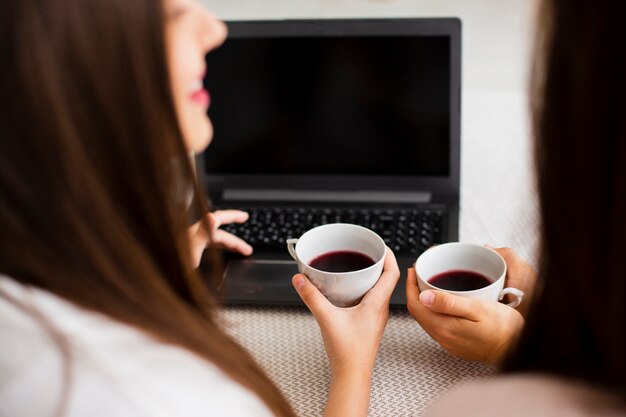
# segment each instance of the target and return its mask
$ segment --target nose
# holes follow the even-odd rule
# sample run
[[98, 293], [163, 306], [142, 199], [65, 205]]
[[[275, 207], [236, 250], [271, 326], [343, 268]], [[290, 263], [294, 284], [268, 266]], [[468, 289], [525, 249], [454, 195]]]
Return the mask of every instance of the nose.
[[220, 46], [226, 39], [228, 30], [225, 23], [217, 18], [208, 11], [203, 9], [200, 27], [200, 36], [204, 51], [206, 53]]

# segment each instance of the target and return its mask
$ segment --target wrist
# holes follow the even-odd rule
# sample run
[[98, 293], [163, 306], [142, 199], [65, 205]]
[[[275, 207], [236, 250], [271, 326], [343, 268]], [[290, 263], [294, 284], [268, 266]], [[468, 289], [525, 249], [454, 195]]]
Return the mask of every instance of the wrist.
[[372, 376], [373, 368], [374, 364], [356, 364], [352, 363], [350, 364], [344, 364], [331, 366], [331, 374], [333, 380], [337, 379], [348, 380], [356, 380], [369, 381]]
[[371, 369], [347, 367], [339, 369], [335, 368], [332, 372], [327, 403], [323, 417], [342, 417], [346, 416], [357, 417], [366, 417], [368, 413], [372, 375]]

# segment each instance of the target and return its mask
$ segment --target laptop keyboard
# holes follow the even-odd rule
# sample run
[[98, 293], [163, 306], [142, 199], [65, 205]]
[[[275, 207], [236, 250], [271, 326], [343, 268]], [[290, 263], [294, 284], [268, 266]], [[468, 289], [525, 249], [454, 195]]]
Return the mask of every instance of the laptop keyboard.
[[[256, 249], [270, 249], [278, 246], [284, 247], [287, 239], [300, 237], [306, 231], [317, 226], [330, 223], [350, 223], [367, 227], [380, 235], [396, 255], [401, 254], [417, 255], [434, 244], [443, 243], [445, 234], [445, 216], [442, 207], [429, 207], [422, 209], [388, 209], [384, 210], [356, 208], [324, 208], [298, 207], [227, 207], [247, 211], [250, 216], [248, 221], [242, 224], [227, 224], [221, 228], [240, 237]], [[216, 210], [222, 209], [216, 206]]]

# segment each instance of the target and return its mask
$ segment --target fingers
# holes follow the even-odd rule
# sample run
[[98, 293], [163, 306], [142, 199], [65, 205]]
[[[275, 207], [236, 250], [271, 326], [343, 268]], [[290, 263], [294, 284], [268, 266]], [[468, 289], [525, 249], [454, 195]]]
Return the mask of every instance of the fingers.
[[387, 247], [384, 262], [383, 271], [379, 279], [372, 289], [367, 293], [363, 301], [373, 300], [376, 302], [384, 302], [388, 303], [392, 293], [396, 285], [400, 275], [399, 268], [393, 251]]
[[495, 251], [503, 257], [508, 267], [509, 266], [518, 263], [526, 263], [524, 259], [514, 250], [508, 247], [503, 247], [497, 248], [487, 244], [483, 246], [485, 246]]
[[222, 225], [226, 224], [235, 223], [242, 223], [248, 220], [249, 216], [247, 212], [242, 211], [238, 210], [219, 210], [209, 214], [209, 219], [213, 227], [217, 228]]
[[420, 292], [417, 281], [417, 276], [415, 268], [412, 267], [407, 269], [407, 278], [405, 286], [405, 290], [407, 299], [407, 306], [414, 302], [418, 301], [419, 296]]
[[251, 255], [253, 251], [252, 247], [242, 239], [234, 235], [223, 230], [217, 229], [214, 233], [214, 244], [218, 245], [223, 248], [230, 251], [239, 253], [246, 256]]
[[[508, 248], [496, 248], [486, 245], [498, 253], [504, 258], [507, 268], [506, 286], [517, 288], [524, 292], [524, 298], [520, 304], [516, 309], [526, 318], [528, 312], [538, 279], [538, 275], [536, 270], [512, 249]], [[510, 296], [506, 296], [505, 303], [512, 300]]]
[[406, 286], [407, 306], [412, 315], [423, 325], [422, 321], [429, 320], [429, 318], [440, 320], [441, 318], [428, 313], [430, 312], [463, 318], [474, 321], [478, 320], [483, 309], [481, 301], [465, 297], [458, 296], [440, 291], [428, 290], [421, 292], [418, 287], [416, 270], [413, 268], [408, 268]]
[[407, 307], [410, 313], [421, 326], [434, 338], [431, 329], [436, 329], [442, 326], [447, 317], [434, 311], [423, 305], [419, 298], [420, 292], [417, 281], [417, 275], [414, 267], [410, 267], [407, 272], [406, 289]]
[[318, 320], [323, 317], [326, 312], [327, 312], [334, 307], [328, 300], [309, 280], [304, 274], [296, 274], [292, 279], [292, 283], [294, 287], [303, 301], [312, 313]]
[[482, 309], [481, 300], [458, 296], [441, 291], [427, 290], [419, 293], [419, 301], [430, 310], [438, 313], [467, 319], [473, 321], [480, 321]]
[[233, 223], [242, 223], [248, 220], [248, 213], [240, 210], [219, 210], [212, 213], [207, 214], [209, 222], [214, 231], [213, 240], [216, 245], [230, 251], [239, 253], [246, 256], [251, 255], [253, 251], [252, 247], [242, 239], [228, 232], [218, 229], [221, 225]]

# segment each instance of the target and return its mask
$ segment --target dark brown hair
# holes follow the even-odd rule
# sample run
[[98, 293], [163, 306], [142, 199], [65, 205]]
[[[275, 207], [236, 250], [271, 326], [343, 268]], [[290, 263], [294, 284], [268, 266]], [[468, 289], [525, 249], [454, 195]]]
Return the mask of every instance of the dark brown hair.
[[146, 331], [163, 342], [179, 345], [214, 363], [233, 379], [258, 394], [276, 415], [293, 416], [290, 407], [248, 354], [223, 332], [215, 316], [215, 302], [198, 274], [190, 266], [190, 252], [187, 240], [188, 210], [183, 190], [197, 189], [196, 210], [206, 212], [206, 201], [196, 184], [173, 107], [164, 42], [164, 17], [161, 2], [149, 0], [70, 1], [66, 0], [3, 0], [0, 4], [0, 144], [0, 272], [21, 283], [45, 289], [87, 309], [99, 312]]
[[536, 144], [535, 148], [542, 227], [539, 296], [535, 299], [517, 350], [503, 367], [509, 371], [536, 371], [574, 378], [626, 395], [626, 71], [622, 15], [619, 2], [606, 0], [591, 1], [545, 0], [541, 14], [531, 94]]

